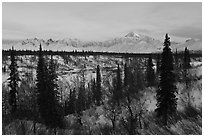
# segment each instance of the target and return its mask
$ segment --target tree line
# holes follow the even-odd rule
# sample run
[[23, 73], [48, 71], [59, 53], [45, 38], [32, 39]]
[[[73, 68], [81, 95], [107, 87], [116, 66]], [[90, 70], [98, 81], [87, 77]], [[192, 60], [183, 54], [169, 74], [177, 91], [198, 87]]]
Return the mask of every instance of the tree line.
[[[66, 55], [87, 56], [91, 55], [96, 56], [96, 55], [109, 56], [113, 56], [122, 57], [127, 58], [125, 57], [142, 58], [149, 58], [149, 56], [150, 56], [155, 59], [162, 53], [157, 52], [159, 53], [126, 53], [108, 52], [102, 52], [88, 51], [80, 50], [82, 51], [77, 50], [69, 51], [70, 52], [64, 51], [56, 51], [48, 50], [44, 50], [41, 52], [45, 55]], [[16, 51], [15, 52], [16, 56], [29, 55], [38, 55], [38, 52], [40, 51], [32, 50], [27, 50], [29, 49], [23, 50], [18, 50], [12, 49]], [[202, 57], [202, 53], [199, 51], [195, 52], [195, 51], [190, 53], [191, 57]], [[2, 56], [8, 56], [12, 53], [9, 53], [13, 50], [11, 49], [7, 50], [2, 50]], [[185, 51], [180, 51], [177, 53], [173, 53], [173, 56], [176, 56], [176, 54], [178, 58], [183, 58], [184, 52]]]

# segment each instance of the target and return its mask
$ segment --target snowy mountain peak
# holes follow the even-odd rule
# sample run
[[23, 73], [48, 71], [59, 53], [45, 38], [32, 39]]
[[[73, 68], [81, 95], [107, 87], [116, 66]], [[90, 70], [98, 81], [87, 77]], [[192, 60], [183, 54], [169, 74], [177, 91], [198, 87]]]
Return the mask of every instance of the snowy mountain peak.
[[124, 36], [127, 37], [133, 37], [140, 38], [140, 35], [134, 32], [129, 32], [129, 33]]

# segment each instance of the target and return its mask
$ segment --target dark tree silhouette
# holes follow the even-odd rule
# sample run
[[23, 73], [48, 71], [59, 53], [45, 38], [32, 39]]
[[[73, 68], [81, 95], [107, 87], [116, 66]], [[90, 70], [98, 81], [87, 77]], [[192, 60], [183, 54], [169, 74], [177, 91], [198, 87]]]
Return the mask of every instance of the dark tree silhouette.
[[157, 112], [157, 117], [161, 118], [163, 122], [164, 125], [167, 125], [169, 117], [176, 113], [177, 105], [177, 99], [175, 93], [177, 92], [175, 84], [175, 75], [173, 71], [173, 56], [170, 47], [170, 39], [168, 36], [168, 34], [166, 34], [164, 44], [163, 52], [162, 54], [161, 67], [160, 82], [158, 88], [156, 98], [157, 96], [157, 107], [155, 111]]
[[135, 90], [137, 94], [139, 90], [143, 90], [145, 86], [145, 81], [144, 83], [145, 79], [145, 76], [142, 70], [142, 69], [141, 65], [142, 67], [141, 62], [140, 60], [137, 60], [135, 70], [134, 71], [136, 72], [134, 72], [136, 76], [134, 79], [135, 79], [136, 85], [136, 89]]
[[96, 78], [96, 89], [95, 96], [96, 104], [97, 106], [101, 105], [102, 99], [101, 84], [101, 77], [99, 65], [97, 65]]
[[97, 99], [96, 90], [96, 85], [95, 78], [91, 80], [91, 89], [93, 96], [92, 101], [93, 99], [93, 103], [96, 103], [96, 97]]
[[118, 63], [117, 73], [116, 84], [116, 89], [115, 87], [116, 92], [115, 90], [115, 95], [118, 106], [120, 105], [120, 100], [122, 97], [122, 83], [121, 76], [120, 67]]
[[78, 93], [77, 106], [77, 113], [81, 113], [84, 109], [85, 111], [85, 90], [82, 85], [81, 87], [80, 85]]
[[188, 49], [187, 48], [186, 46], [184, 53], [183, 66], [184, 74], [184, 78], [186, 85], [187, 88], [190, 80], [189, 77], [189, 75], [188, 71], [191, 66], [190, 63], [190, 54]]
[[45, 61], [43, 57], [42, 48], [40, 44], [40, 49], [38, 53], [38, 57], [37, 76], [37, 100], [40, 116], [43, 121], [45, 124], [47, 126], [55, 129], [55, 135], [56, 133], [56, 128], [58, 127], [62, 127], [62, 115], [61, 111], [62, 109], [59, 103], [59, 95], [57, 81], [57, 76], [55, 72], [55, 65], [52, 58], [51, 59], [48, 69], [47, 64]]
[[48, 115], [46, 119], [46, 122], [48, 126], [55, 129], [55, 135], [56, 133], [56, 128], [59, 127], [63, 127], [63, 120], [62, 107], [59, 102], [60, 100], [60, 95], [59, 88], [57, 82], [57, 76], [55, 66], [55, 64], [53, 60], [53, 58], [51, 55], [51, 60], [49, 66], [48, 73], [49, 71], [48, 78], [48, 84], [47, 99], [48, 103], [47, 105]]
[[72, 90], [70, 90], [69, 101], [67, 101], [67, 105], [65, 105], [66, 107], [66, 112], [64, 113], [68, 114], [72, 114], [75, 113], [76, 105], [76, 92], [75, 88]]
[[125, 97], [127, 97], [127, 99], [130, 103], [130, 94], [134, 92], [133, 91], [132, 89], [134, 88], [132, 88], [134, 81], [133, 75], [130, 74], [130, 69], [127, 65], [126, 63], [124, 66], [124, 76], [123, 85], [124, 89], [123, 87], [124, 92], [123, 92]]
[[[183, 62], [183, 75], [185, 84], [187, 89], [189, 88], [191, 79], [190, 80], [190, 75], [189, 70], [191, 66], [190, 63], [190, 54], [188, 49], [187, 48], [186, 46], [185, 48]], [[187, 92], [188, 98], [188, 105], [191, 105], [191, 101], [190, 92], [189, 91]]]
[[148, 60], [147, 69], [146, 75], [147, 85], [150, 86], [154, 86], [155, 84], [155, 79], [156, 79], [153, 67], [154, 65], [153, 64], [151, 55], [150, 55]]
[[85, 89], [83, 85], [84, 84], [81, 84], [78, 91], [78, 97], [76, 101], [76, 110], [78, 117], [78, 121], [81, 126], [82, 124], [81, 118], [82, 114], [82, 111], [85, 110]]
[[106, 108], [110, 111], [109, 116], [112, 123], [112, 127], [113, 131], [116, 129], [115, 124], [116, 119], [119, 107], [117, 104], [117, 89], [116, 91], [117, 85], [117, 80], [114, 76], [112, 79], [112, 87], [109, 89], [110, 93], [109, 91], [110, 95], [109, 93], [109, 99], [107, 103], [108, 104], [108, 108]]
[[188, 49], [186, 48], [188, 47], [185, 47], [184, 56], [184, 69], [189, 69], [191, 67], [190, 62], [191, 62], [190, 59], [190, 54]]
[[10, 56], [11, 63], [9, 67], [10, 71], [11, 71], [10, 73], [10, 77], [8, 78], [9, 82], [8, 86], [10, 87], [9, 98], [9, 103], [11, 107], [11, 113], [12, 117], [14, 117], [17, 109], [17, 99], [16, 97], [17, 95], [18, 81], [20, 81], [18, 73], [18, 68], [17, 63], [15, 57], [15, 51], [13, 47], [12, 48], [12, 49], [10, 53], [11, 53]]
[[42, 119], [46, 119], [48, 114], [47, 110], [48, 110], [47, 106], [48, 102], [47, 95], [48, 87], [47, 83], [48, 85], [48, 71], [45, 61], [43, 57], [42, 48], [40, 44], [40, 48], [38, 53], [38, 57], [37, 74], [37, 99], [38, 107], [40, 115], [40, 116]]

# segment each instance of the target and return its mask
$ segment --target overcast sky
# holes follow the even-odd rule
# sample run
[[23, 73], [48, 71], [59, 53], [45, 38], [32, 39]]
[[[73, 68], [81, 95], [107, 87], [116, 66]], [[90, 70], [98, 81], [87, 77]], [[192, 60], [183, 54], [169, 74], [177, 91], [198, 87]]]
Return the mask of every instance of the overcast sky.
[[138, 2], [132, 3], [58, 3], [3, 3], [3, 4], [2, 30], [3, 34], [3, 39], [19, 39], [34, 38], [34, 37], [47, 39], [48, 38], [58, 39], [69, 38], [76, 38], [87, 41], [94, 40], [102, 41], [117, 37], [121, 37], [129, 32], [133, 31], [140, 34], [144, 34], [158, 39], [163, 40], [165, 33], [169, 33], [172, 41], [181, 41], [187, 38], [195, 38], [202, 39], [202, 3], [139, 3]]

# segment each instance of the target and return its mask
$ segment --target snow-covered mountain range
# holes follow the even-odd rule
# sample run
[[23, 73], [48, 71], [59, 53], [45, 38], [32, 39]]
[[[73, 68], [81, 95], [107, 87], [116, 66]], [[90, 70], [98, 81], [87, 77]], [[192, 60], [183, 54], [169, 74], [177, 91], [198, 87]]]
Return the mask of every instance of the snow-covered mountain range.
[[[150, 37], [145, 35], [139, 34], [132, 32], [131, 32], [124, 36], [125, 37], [120, 37], [108, 40], [101, 42], [97, 41], [85, 42], [78, 39], [74, 39], [68, 38], [60, 40], [56, 40], [50, 39], [46, 40], [34, 38], [35, 39], [28, 39], [21, 41], [2, 40], [2, 49], [10, 49], [13, 45], [16, 50], [38, 50], [39, 48], [40, 42], [42, 45], [44, 50], [62, 51], [71, 51], [75, 50], [80, 51], [84, 50], [85, 51], [100, 51], [127, 53], [125, 52], [132, 53], [147, 53], [158, 52], [162, 51], [163, 46], [163, 42]], [[189, 39], [182, 43], [171, 42], [171, 47], [174, 52], [177, 48], [178, 51], [183, 51], [185, 47], [189, 47], [187, 48], [194, 51], [201, 51], [202, 49], [202, 40]]]

